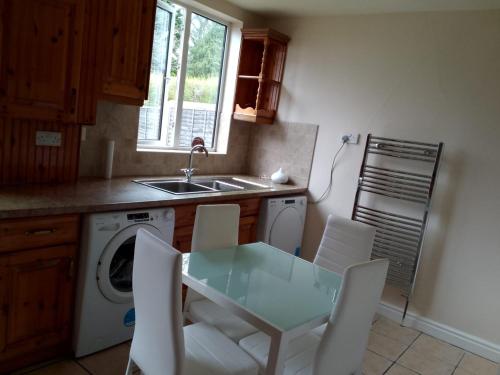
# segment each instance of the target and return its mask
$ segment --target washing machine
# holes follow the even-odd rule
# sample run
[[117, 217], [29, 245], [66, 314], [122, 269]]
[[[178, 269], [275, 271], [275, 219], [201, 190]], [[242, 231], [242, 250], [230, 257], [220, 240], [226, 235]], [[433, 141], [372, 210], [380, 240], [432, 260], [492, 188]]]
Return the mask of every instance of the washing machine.
[[[80, 253], [75, 315], [75, 327], [73, 347], [76, 357], [81, 357], [128, 340], [132, 338], [135, 319], [132, 291], [132, 275], [135, 241], [137, 230], [142, 227], [171, 245], [173, 236], [175, 212], [172, 208], [140, 210], [133, 211], [90, 214], [84, 217]], [[151, 286], [153, 290], [159, 286]]]
[[266, 243], [292, 254], [300, 255], [305, 218], [307, 206], [307, 200], [306, 196], [294, 196], [292, 197], [284, 197], [263, 199], [261, 205], [257, 236], [258, 240]]

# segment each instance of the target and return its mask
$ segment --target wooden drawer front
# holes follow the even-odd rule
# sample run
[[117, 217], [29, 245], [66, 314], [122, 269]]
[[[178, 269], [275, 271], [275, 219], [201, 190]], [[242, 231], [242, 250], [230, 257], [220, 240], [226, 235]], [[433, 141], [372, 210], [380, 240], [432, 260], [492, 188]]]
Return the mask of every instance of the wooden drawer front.
[[78, 240], [79, 224], [79, 215], [65, 215], [63, 216], [58, 216], [39, 218], [29, 218], [0, 221], [0, 252], [34, 248], [53, 245], [76, 242]]
[[[260, 204], [260, 198], [252, 198], [248, 199], [238, 200], [215, 202], [213, 203], [209, 202], [201, 203], [202, 204], [238, 204], [240, 207], [240, 217], [253, 216], [259, 214]], [[175, 207], [175, 227], [193, 226], [195, 219], [197, 204], [191, 204], [189, 205], [184, 205]]]
[[175, 206], [175, 227], [193, 226], [194, 224], [196, 212], [197, 205], [185, 205], [181, 206]]
[[240, 217], [250, 216], [257, 215], [259, 214], [260, 204], [261, 199], [259, 198], [250, 198], [252, 199], [247, 199], [241, 200], [234, 202], [240, 205]]
[[[243, 244], [255, 242], [256, 240], [258, 216], [246, 216], [240, 218], [239, 227], [239, 244]], [[186, 226], [184, 227], [180, 227], [175, 229], [173, 241], [173, 247], [180, 251], [184, 253], [191, 251], [191, 244], [192, 240], [193, 226]]]

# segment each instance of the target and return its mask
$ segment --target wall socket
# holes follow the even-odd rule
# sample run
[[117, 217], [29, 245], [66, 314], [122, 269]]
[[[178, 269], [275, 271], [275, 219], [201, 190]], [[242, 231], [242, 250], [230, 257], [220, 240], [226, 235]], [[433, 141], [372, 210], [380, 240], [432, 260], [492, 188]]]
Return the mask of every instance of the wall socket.
[[342, 139], [344, 139], [346, 136], [348, 139], [347, 144], [358, 144], [359, 142], [360, 134], [358, 133], [355, 134], [347, 134], [343, 135]]
[[61, 132], [40, 131], [36, 131], [36, 146], [45, 146], [60, 147], [61, 145], [61, 140], [62, 136]]

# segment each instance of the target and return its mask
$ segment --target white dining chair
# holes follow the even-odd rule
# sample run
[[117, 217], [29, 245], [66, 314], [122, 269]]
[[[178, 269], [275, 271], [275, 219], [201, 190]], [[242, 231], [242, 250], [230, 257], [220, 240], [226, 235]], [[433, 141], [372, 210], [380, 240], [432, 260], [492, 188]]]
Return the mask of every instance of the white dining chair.
[[[199, 205], [197, 208], [192, 239], [191, 251], [204, 251], [212, 249], [221, 249], [238, 245], [239, 220], [240, 214], [240, 206], [236, 204], [220, 204], [218, 205]], [[256, 332], [256, 328], [215, 303], [211, 301], [192, 290], [188, 289], [186, 297], [184, 310], [186, 319], [195, 322], [204, 322], [216, 327], [236, 343], [242, 338]]]
[[134, 363], [145, 375], [218, 375], [222, 374], [233, 375], [255, 375], [259, 372], [256, 362], [232, 341], [215, 328], [205, 323], [198, 323], [182, 328], [181, 288], [182, 254], [144, 229], [139, 229], [136, 239], [133, 274], [133, 293], [135, 308], [136, 322], [126, 374], [131, 375]]
[[[361, 374], [362, 363], [367, 344], [373, 317], [378, 307], [385, 282], [389, 261], [384, 258], [372, 261], [353, 265], [346, 268], [342, 285], [334, 308], [328, 322], [324, 335], [320, 337], [310, 332], [290, 341], [286, 355], [284, 375], [357, 375]], [[253, 357], [259, 365], [260, 373], [264, 373], [269, 355], [270, 337], [261, 332], [259, 332], [240, 340], [239, 345]]]
[[[313, 263], [334, 272], [343, 274], [345, 269], [350, 265], [370, 260], [376, 229], [366, 224], [334, 215], [329, 215], [320, 244]], [[321, 336], [326, 329], [326, 325], [322, 325], [312, 330], [313, 333]]]
[[351, 265], [369, 260], [373, 245], [375, 234], [375, 228], [366, 224], [334, 215], [329, 215], [321, 241], [313, 263], [335, 272], [342, 274], [347, 267]]

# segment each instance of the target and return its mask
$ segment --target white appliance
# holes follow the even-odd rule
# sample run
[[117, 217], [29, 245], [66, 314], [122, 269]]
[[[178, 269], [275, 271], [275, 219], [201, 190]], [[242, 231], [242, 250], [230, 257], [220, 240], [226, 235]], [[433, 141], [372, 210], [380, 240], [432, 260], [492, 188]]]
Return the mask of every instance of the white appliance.
[[[175, 213], [172, 208], [136, 210], [136, 211], [91, 214], [84, 217], [82, 243], [80, 251], [80, 257], [75, 316], [75, 330], [73, 348], [77, 357], [83, 356], [123, 342], [132, 338], [135, 321], [135, 314], [132, 293], [132, 271], [136, 233], [139, 228], [144, 228], [165, 241], [171, 244], [173, 235]], [[152, 285], [152, 290], [156, 290], [159, 286]]]
[[263, 200], [261, 205], [258, 229], [258, 240], [269, 244], [280, 249], [299, 256], [300, 254], [307, 204], [307, 198], [304, 196], [294, 196], [292, 197], [269, 198]]

